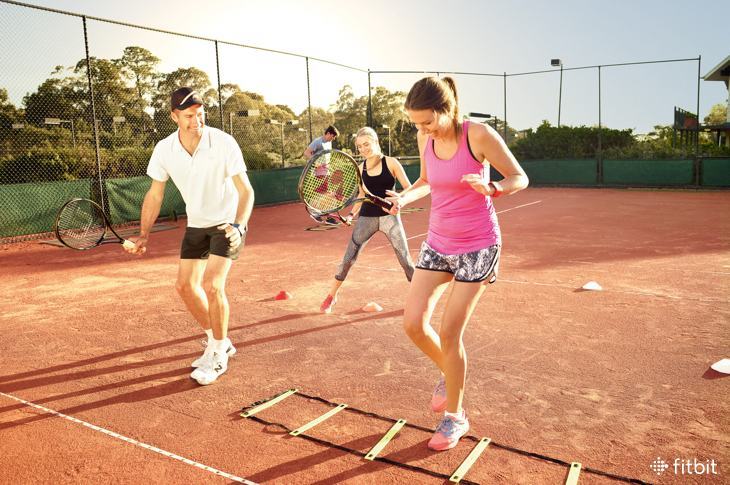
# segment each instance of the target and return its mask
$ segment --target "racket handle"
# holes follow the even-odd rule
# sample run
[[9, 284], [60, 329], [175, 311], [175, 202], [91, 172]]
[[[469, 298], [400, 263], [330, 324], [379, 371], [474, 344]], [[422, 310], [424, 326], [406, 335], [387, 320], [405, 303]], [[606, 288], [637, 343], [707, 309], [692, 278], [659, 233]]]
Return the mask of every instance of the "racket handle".
[[124, 239], [122, 244], [125, 249], [132, 249], [136, 246], [134, 242]]
[[370, 200], [376, 205], [377, 205], [382, 208], [388, 210], [392, 208], [393, 204], [386, 200], [382, 198], [375, 196], [369, 196]]

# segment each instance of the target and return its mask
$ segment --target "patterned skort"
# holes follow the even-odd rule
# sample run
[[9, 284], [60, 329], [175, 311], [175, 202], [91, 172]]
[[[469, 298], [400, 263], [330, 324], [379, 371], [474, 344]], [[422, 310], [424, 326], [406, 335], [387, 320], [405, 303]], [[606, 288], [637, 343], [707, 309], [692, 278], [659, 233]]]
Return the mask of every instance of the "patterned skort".
[[455, 281], [466, 282], [481, 282], [486, 280], [490, 283], [494, 283], [497, 278], [499, 258], [501, 246], [495, 245], [469, 253], [449, 255], [438, 252], [424, 241], [421, 246], [419, 257], [416, 267], [420, 269], [453, 273]]

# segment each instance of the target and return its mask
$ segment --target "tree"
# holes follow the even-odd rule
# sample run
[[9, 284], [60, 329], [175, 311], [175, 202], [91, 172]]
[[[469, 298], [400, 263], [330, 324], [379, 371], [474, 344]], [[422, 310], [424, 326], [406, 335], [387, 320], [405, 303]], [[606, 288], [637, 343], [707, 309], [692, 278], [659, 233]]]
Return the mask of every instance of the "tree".
[[727, 110], [728, 108], [726, 103], [719, 103], [712, 106], [708, 115], [704, 119], [704, 123], [710, 125], [720, 125], [725, 123], [728, 121], [727, 114]]
[[[322, 136], [327, 126], [335, 124], [335, 118], [334, 114], [327, 111], [322, 108], [316, 107], [312, 107], [311, 113], [312, 123], [312, 131], [311, 135], [312, 139]], [[300, 122], [305, 129], [309, 129], [308, 122], [309, 124], [309, 108], [305, 108], [298, 117]]]
[[[372, 101], [374, 129], [378, 133], [383, 151], [387, 153], [388, 142], [390, 143], [391, 153], [395, 155], [417, 154], [416, 144], [414, 131], [403, 108], [406, 94], [400, 91], [391, 92], [385, 87], [379, 86], [374, 89], [371, 97]], [[340, 90], [337, 102], [333, 105], [336, 125], [343, 136], [342, 144], [354, 149], [350, 139], [359, 129], [367, 124], [368, 96], [356, 97], [348, 84]]]
[[8, 93], [6, 89], [0, 87], [0, 129], [10, 128], [13, 123], [21, 119], [22, 113], [21, 111], [8, 101]]
[[[351, 139], [357, 130], [366, 124], [366, 113], [367, 99], [363, 97], [359, 98], [355, 97], [350, 85], [344, 85], [339, 91], [337, 100], [331, 108], [334, 112], [334, 124], [340, 132], [340, 137], [339, 142], [341, 146], [351, 149], [355, 149]], [[317, 135], [315, 131], [316, 136], [320, 136], [321, 132]]]
[[417, 155], [418, 153], [415, 133], [416, 131], [410, 121], [404, 108], [406, 93], [401, 91], [392, 92], [381, 86], [377, 86], [374, 91], [372, 98], [373, 120], [374, 128], [382, 137], [387, 135], [389, 131], [378, 128], [383, 125], [387, 125], [390, 129], [391, 140], [383, 139], [382, 146], [385, 152], [389, 140], [391, 147], [391, 153], [395, 155]]
[[159, 76], [157, 69], [160, 59], [155, 56], [149, 51], [141, 47], [133, 46], [128, 46], [124, 50], [121, 58], [113, 61], [120, 69], [120, 73], [123, 79], [134, 84], [137, 95], [137, 106], [142, 122], [142, 130], [147, 132], [147, 115], [145, 111], [151, 101], [156, 81]]
[[549, 122], [545, 121], [534, 131], [529, 129], [526, 136], [515, 141], [510, 145], [510, 149], [519, 160], [542, 159], [569, 159], [574, 158], [585, 159], [594, 158], [597, 153], [599, 129], [601, 136], [601, 146], [603, 152], [623, 150], [632, 146], [635, 142], [631, 129], [621, 130], [583, 126], [575, 127], [564, 125], [557, 127], [551, 126]]
[[[78, 93], [72, 86], [69, 78], [50, 77], [41, 84], [34, 93], [29, 93], [23, 98], [26, 114], [26, 120], [31, 124], [42, 125], [45, 118], [49, 117], [67, 119], [74, 119], [82, 115], [83, 109], [82, 93]], [[59, 72], [57, 68], [51, 76], [56, 76]]]
[[237, 84], [229, 83], [221, 84], [220, 88], [221, 102], [225, 108], [227, 102], [232, 96], [237, 94], [241, 92], [241, 88]]

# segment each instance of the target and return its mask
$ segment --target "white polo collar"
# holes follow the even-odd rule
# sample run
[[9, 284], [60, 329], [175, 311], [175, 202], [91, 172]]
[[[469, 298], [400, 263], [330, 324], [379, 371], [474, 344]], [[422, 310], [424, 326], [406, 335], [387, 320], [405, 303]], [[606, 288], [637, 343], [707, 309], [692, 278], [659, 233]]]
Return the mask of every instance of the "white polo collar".
[[[199, 143], [196, 151], [204, 150], [208, 150], [212, 148], [212, 135], [211, 131], [208, 126], [203, 126], [203, 132]], [[179, 138], [179, 127], [174, 134], [172, 146], [173, 151], [184, 151], [186, 154], [187, 152], [182, 145]]]

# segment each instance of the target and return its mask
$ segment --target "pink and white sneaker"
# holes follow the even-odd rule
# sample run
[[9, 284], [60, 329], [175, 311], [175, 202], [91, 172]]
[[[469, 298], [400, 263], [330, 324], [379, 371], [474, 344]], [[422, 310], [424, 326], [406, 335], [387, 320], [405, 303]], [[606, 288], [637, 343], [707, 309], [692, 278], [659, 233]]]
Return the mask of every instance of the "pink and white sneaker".
[[328, 314], [331, 313], [333, 308], [337, 301], [332, 295], [328, 295], [321, 305], [320, 308], [320, 312]]
[[431, 400], [431, 407], [432, 411], [437, 413], [441, 413], [445, 411], [447, 406], [447, 398], [445, 378], [442, 375], [433, 392]]
[[434, 435], [428, 443], [428, 448], [437, 451], [442, 451], [450, 449], [456, 446], [460, 438], [466, 434], [469, 430], [469, 422], [464, 412], [463, 419], [458, 418], [451, 416], [444, 416], [438, 426]]

